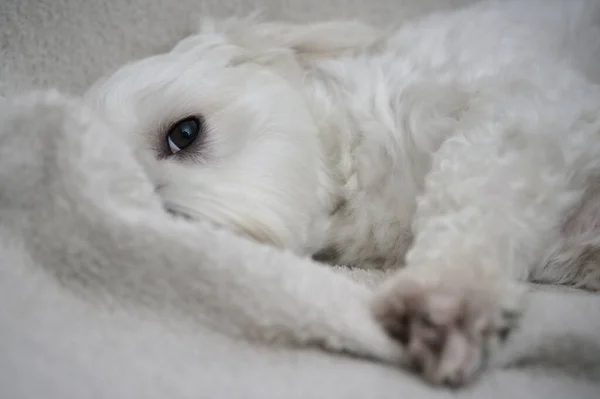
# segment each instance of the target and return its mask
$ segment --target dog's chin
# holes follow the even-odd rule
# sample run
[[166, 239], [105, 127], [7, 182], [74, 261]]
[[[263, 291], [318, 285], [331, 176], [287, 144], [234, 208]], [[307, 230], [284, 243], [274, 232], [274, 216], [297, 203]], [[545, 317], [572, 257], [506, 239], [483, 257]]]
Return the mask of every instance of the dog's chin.
[[254, 203], [236, 201], [230, 204], [222, 200], [206, 201], [186, 201], [163, 198], [165, 210], [174, 217], [197, 223], [207, 222], [262, 244], [283, 249], [289, 249], [300, 255], [310, 255], [310, 251], [303, 237], [306, 233], [302, 234], [300, 232], [307, 229], [300, 220], [290, 220], [289, 216], [286, 218], [276, 212], [276, 206], [261, 206]]
[[[282, 249], [287, 248], [283, 242], [282, 238], [278, 237], [277, 233], [266, 226], [256, 221], [234, 225], [230, 222], [221, 223], [210, 221], [215, 227], [227, 229], [233, 233], [254, 241], [261, 244]], [[336, 249], [332, 247], [314, 249], [304, 248], [295, 252], [300, 256], [310, 256], [311, 259], [319, 263], [331, 264], [335, 264], [339, 256]], [[193, 223], [207, 222], [207, 218], [202, 216], [199, 217], [195, 212], [183, 211], [179, 208], [165, 204], [164, 208], [167, 213], [178, 219]]]

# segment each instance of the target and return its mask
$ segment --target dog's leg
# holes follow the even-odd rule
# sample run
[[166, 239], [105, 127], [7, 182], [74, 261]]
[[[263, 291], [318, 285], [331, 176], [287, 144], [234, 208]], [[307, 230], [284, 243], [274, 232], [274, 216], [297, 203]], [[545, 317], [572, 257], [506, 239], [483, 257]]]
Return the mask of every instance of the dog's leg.
[[561, 284], [594, 291], [600, 291], [600, 180], [596, 176], [590, 183], [581, 202], [569, 216], [553, 243], [547, 247], [540, 261], [535, 264], [531, 271], [531, 279], [536, 282], [551, 284]]
[[32, 95], [0, 108], [0, 186], [0, 219], [3, 228], [11, 229], [17, 243], [20, 239], [33, 259], [67, 288], [78, 293], [82, 299], [100, 306], [132, 307], [135, 312], [148, 311], [176, 324], [200, 323], [241, 339], [291, 346], [319, 346], [331, 351], [344, 352], [392, 362], [402, 360], [402, 348], [385, 333], [370, 311], [371, 290], [326, 267], [249, 241], [205, 224], [195, 224], [171, 218], [162, 208], [161, 202], [140, 165], [120, 141], [119, 134], [108, 128], [73, 101], [53, 93]]
[[407, 267], [385, 283], [373, 309], [391, 334], [404, 343], [415, 366], [420, 369], [428, 380], [437, 383], [461, 384], [472, 378], [485, 362], [486, 355], [508, 332], [520, 313], [523, 288], [517, 281], [527, 279], [529, 266], [537, 259], [566, 212], [581, 195], [581, 186], [577, 187], [569, 172], [584, 158], [586, 138], [573, 132], [567, 144], [553, 125], [532, 134], [518, 130], [525, 123], [507, 120], [450, 138], [435, 155], [426, 183], [425, 192], [418, 202], [418, 210], [414, 224], [415, 241], [406, 258]]

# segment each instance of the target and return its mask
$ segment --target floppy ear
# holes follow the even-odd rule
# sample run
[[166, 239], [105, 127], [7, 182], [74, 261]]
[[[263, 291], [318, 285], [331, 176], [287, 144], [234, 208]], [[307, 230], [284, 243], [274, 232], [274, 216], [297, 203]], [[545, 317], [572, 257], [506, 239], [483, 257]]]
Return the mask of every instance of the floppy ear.
[[314, 59], [332, 57], [348, 51], [363, 49], [374, 43], [382, 36], [375, 28], [357, 21], [335, 21], [300, 24], [281, 22], [261, 22], [252, 17], [243, 19], [205, 20], [201, 25], [199, 38], [212, 37], [214, 44], [217, 37], [224, 39], [222, 43], [236, 46], [240, 51], [236, 58], [238, 62], [251, 61], [258, 61], [262, 63], [269, 60], [291, 55], [301, 63]]
[[247, 37], [253, 36], [258, 40], [262, 40], [274, 46], [290, 49], [301, 59], [308, 59], [334, 56], [347, 51], [359, 50], [374, 44], [380, 37], [380, 33], [372, 27], [357, 21], [332, 21], [306, 24], [298, 24], [275, 22], [256, 24]]

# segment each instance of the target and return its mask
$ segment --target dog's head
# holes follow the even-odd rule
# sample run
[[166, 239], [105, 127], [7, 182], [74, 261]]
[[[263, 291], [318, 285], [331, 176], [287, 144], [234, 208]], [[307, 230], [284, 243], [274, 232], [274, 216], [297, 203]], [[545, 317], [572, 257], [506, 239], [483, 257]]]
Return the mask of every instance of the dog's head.
[[350, 22], [301, 25], [254, 23], [251, 19], [204, 23], [200, 33], [182, 41], [170, 52], [132, 63], [94, 85], [86, 95], [86, 100], [106, 118], [107, 122], [125, 134], [124, 143], [132, 145], [169, 210], [193, 219], [208, 220], [268, 244], [289, 248], [300, 253], [308, 253], [317, 249], [330, 205], [328, 175], [319, 144], [317, 128], [302, 89], [305, 66], [316, 57], [327, 57], [340, 51], [368, 44], [374, 40], [375, 33], [364, 25]]

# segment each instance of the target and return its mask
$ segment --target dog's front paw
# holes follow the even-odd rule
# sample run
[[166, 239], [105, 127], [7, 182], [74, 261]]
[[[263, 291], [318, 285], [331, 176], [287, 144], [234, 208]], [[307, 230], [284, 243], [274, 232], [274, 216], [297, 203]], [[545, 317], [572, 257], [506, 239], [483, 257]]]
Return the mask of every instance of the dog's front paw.
[[515, 325], [520, 315], [522, 290], [512, 284], [507, 284], [508, 288], [492, 289], [462, 285], [448, 285], [430, 282], [412, 276], [408, 273], [401, 272], [378, 294], [373, 308], [376, 316], [390, 335], [399, 341], [405, 348], [411, 365], [429, 381], [435, 384], [459, 386], [471, 381], [485, 365], [491, 351], [507, 338], [510, 331]]

